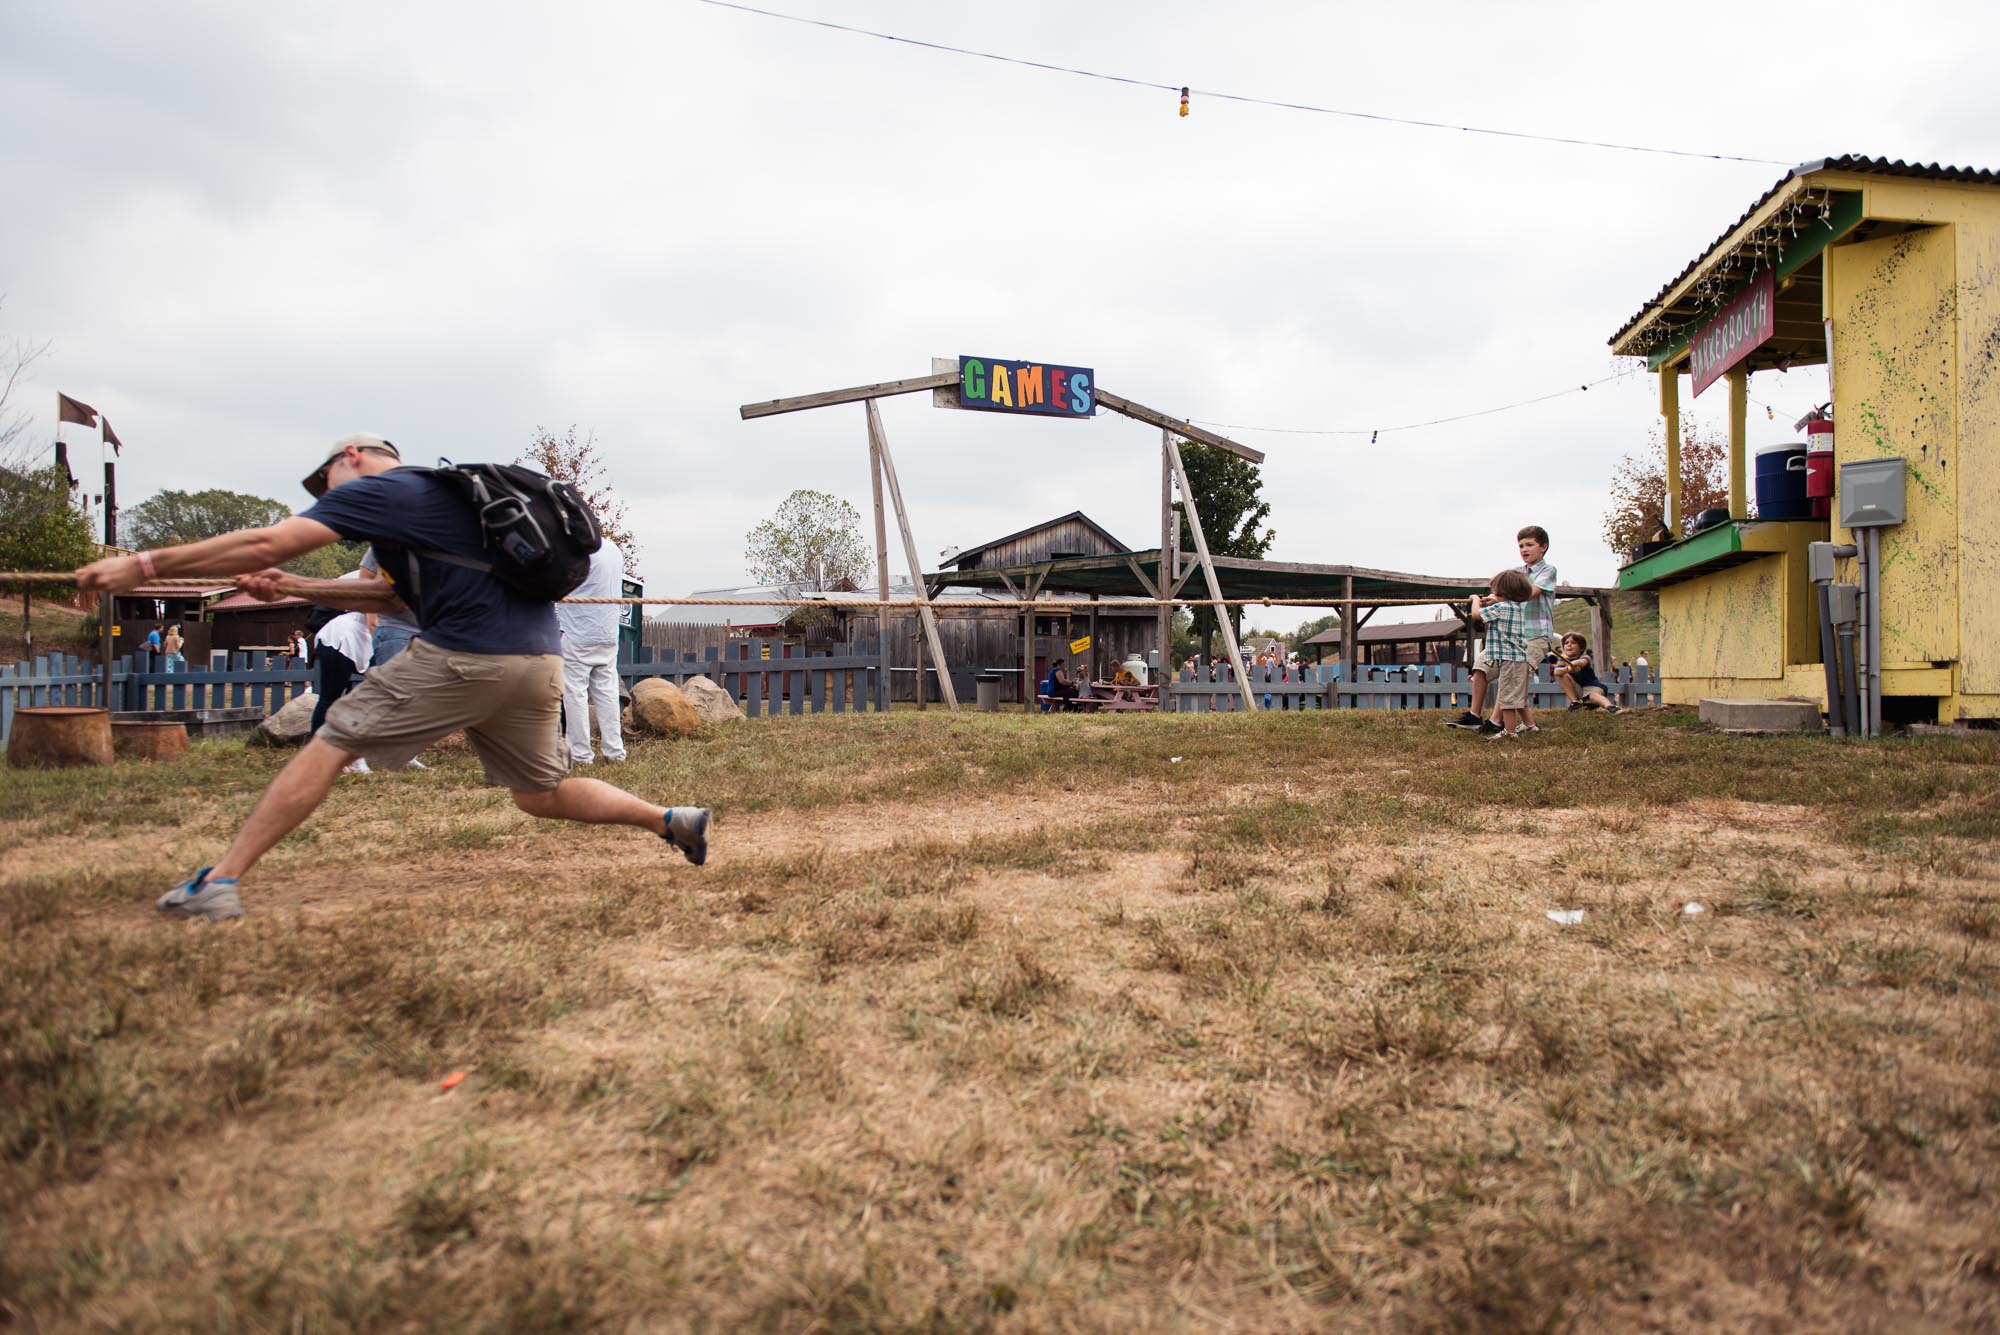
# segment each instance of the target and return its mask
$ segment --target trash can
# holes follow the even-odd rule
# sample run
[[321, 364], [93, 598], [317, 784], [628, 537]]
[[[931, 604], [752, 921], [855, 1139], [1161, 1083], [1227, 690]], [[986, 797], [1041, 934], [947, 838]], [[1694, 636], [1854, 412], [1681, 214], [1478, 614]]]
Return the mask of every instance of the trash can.
[[975, 686], [978, 712], [997, 712], [999, 705], [999, 690], [1001, 679], [999, 673], [983, 672], [975, 675]]

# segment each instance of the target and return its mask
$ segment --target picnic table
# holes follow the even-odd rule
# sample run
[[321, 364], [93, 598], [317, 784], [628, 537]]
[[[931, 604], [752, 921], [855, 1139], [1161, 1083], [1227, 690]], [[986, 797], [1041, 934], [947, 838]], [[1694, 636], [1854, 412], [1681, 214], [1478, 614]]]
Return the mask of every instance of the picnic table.
[[1108, 682], [1097, 682], [1091, 684], [1092, 698], [1098, 701], [1097, 708], [1104, 712], [1157, 712], [1159, 708], [1159, 685], [1124, 685]]

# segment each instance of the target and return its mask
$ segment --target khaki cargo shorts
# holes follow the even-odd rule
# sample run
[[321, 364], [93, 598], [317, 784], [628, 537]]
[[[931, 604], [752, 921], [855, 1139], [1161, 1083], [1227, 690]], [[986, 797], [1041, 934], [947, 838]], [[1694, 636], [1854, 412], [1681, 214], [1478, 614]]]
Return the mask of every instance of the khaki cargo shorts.
[[[1528, 661], [1531, 665], [1539, 665], [1551, 651], [1551, 638], [1546, 636], [1537, 636], [1530, 639], [1527, 644]], [[1496, 666], [1485, 656], [1482, 643], [1482, 652], [1476, 655], [1471, 671], [1491, 676]]]
[[1531, 667], [1530, 662], [1523, 661], [1503, 661], [1494, 665], [1497, 670], [1494, 707], [1501, 710], [1524, 710], [1528, 708]]
[[463, 730], [482, 763], [487, 784], [513, 790], [542, 792], [553, 789], [568, 773], [568, 755], [559, 730], [563, 664], [560, 655], [494, 655], [463, 653], [440, 648], [419, 637], [392, 660], [369, 671], [358, 686], [331, 706], [319, 735], [341, 750], [366, 757], [373, 766], [400, 769], [425, 748], [454, 731]]

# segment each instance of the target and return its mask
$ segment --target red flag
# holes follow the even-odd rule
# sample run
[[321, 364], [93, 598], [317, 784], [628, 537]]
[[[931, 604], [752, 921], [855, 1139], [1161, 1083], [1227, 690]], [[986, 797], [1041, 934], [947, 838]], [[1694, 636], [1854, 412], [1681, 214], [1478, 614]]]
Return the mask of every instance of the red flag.
[[109, 423], [108, 416], [103, 416], [101, 423], [102, 440], [111, 446], [115, 455], [122, 457], [122, 444]]
[[69, 422], [87, 426], [98, 426], [98, 415], [95, 409], [66, 395], [59, 393], [59, 422]]

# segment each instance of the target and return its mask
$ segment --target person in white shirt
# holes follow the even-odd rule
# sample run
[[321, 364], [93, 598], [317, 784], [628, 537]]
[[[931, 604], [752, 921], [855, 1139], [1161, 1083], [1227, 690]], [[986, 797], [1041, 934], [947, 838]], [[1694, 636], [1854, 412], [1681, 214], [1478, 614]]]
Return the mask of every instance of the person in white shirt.
[[[618, 637], [622, 605], [562, 603], [555, 605], [562, 638], [565, 737], [573, 766], [593, 763], [589, 724], [591, 712], [595, 711], [602, 754], [606, 762], [624, 762], [627, 753], [622, 739], [617, 671]], [[618, 546], [607, 537], [591, 559], [588, 575], [570, 597], [621, 597], [624, 560]]]
[[372, 651], [374, 614], [350, 611], [330, 619], [315, 636], [318, 671], [318, 697], [312, 721], [312, 732], [317, 733], [334, 701], [347, 692], [366, 670]]

